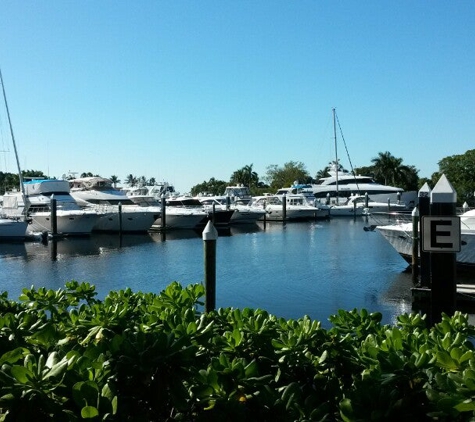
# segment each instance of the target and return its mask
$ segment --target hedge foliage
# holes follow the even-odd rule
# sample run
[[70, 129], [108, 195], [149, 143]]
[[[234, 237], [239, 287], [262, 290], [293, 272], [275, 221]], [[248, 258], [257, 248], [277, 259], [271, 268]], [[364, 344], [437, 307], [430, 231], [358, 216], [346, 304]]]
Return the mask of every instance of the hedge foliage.
[[320, 322], [304, 317], [296, 321], [278, 318], [262, 310], [227, 308], [208, 313], [202, 313], [204, 287], [198, 284], [183, 287], [175, 281], [159, 294], [133, 292], [129, 289], [110, 292], [104, 300], [97, 300], [94, 285], [72, 281], [56, 291], [39, 288], [24, 289], [18, 301], [11, 301], [5, 292], [0, 297], [0, 421], [76, 421], [85, 419], [111, 421], [423, 421], [475, 421], [475, 364], [473, 343], [474, 327], [470, 325], [466, 315], [444, 316], [441, 323], [428, 330], [424, 317], [418, 314], [400, 316], [395, 325], [381, 325], [381, 314], [363, 310], [341, 311], [329, 318], [333, 328], [323, 329]]

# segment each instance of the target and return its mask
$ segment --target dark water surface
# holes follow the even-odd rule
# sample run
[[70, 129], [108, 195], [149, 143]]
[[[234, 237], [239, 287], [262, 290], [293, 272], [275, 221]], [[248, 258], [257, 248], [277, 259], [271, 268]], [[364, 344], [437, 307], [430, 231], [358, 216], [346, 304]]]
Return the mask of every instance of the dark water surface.
[[[369, 310], [382, 312], [385, 324], [394, 322], [397, 315], [411, 311], [411, 274], [406, 272], [407, 264], [383, 238], [378, 232], [364, 230], [370, 223], [361, 218], [344, 218], [327, 221], [292, 223], [266, 223], [244, 228], [233, 228], [217, 238], [216, 307], [261, 308], [277, 316], [296, 319], [306, 315], [327, 325], [328, 317], [341, 309], [365, 308]], [[110, 291], [130, 287], [133, 291], [160, 292], [172, 281], [178, 281], [183, 285], [202, 282], [204, 271], [204, 250], [201, 235], [191, 230], [166, 233], [166, 239], [159, 233], [140, 235], [94, 235], [89, 238], [70, 238], [48, 243], [0, 244], [0, 291], [8, 291], [10, 299], [17, 299], [22, 288], [31, 286], [55, 289], [62, 288], [67, 280], [88, 281], [96, 286], [100, 299]]]

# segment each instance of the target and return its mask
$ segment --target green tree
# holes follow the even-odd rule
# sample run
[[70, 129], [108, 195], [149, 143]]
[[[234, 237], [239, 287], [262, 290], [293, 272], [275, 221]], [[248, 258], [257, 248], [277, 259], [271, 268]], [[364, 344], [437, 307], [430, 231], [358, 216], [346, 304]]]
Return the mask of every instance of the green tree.
[[250, 187], [254, 186], [255, 187], [259, 185], [259, 177], [257, 173], [253, 169], [253, 164], [247, 165], [233, 173], [230, 180], [230, 184], [241, 184], [245, 186]]
[[330, 168], [331, 167], [327, 166], [326, 167], [316, 172], [315, 179], [318, 180], [322, 178], [330, 176], [329, 175], [328, 171], [329, 173]]
[[[0, 195], [3, 195], [6, 191], [19, 190], [20, 188], [20, 184], [19, 177], [17, 173], [6, 173], [0, 172]], [[42, 171], [36, 170], [23, 170], [22, 173], [23, 178], [35, 177], [44, 178], [48, 178]]]
[[228, 183], [224, 181], [218, 180], [211, 178], [208, 182], [204, 181], [203, 183], [195, 185], [191, 189], [191, 195], [195, 196], [201, 193], [204, 193], [214, 195], [221, 195], [223, 194]]
[[300, 183], [310, 183], [312, 180], [305, 166], [302, 162], [297, 162], [291, 161], [286, 163], [281, 167], [274, 165], [268, 166], [265, 178], [266, 182], [270, 185], [271, 188], [276, 190], [285, 187], [291, 186], [296, 180]]
[[110, 179], [114, 187], [115, 188], [116, 188], [118, 183], [120, 183], [120, 179], [116, 175], [112, 175], [111, 177], [110, 175]]
[[475, 178], [474, 179], [475, 169], [475, 149], [469, 150], [463, 154], [446, 157], [439, 161], [439, 172], [433, 175], [433, 182], [437, 182], [441, 174], [445, 174], [457, 193], [457, 201], [459, 205], [467, 202], [470, 206], [474, 206]]
[[126, 177], [126, 184], [132, 187], [136, 186], [137, 183], [137, 179], [134, 175], [130, 174]]
[[395, 157], [389, 152], [380, 152], [377, 157], [376, 157], [371, 160], [373, 164], [373, 173], [376, 180], [377, 181], [386, 185], [390, 185], [400, 187], [406, 190], [417, 190], [418, 186], [418, 170], [413, 166], [408, 166], [403, 164], [403, 159]]

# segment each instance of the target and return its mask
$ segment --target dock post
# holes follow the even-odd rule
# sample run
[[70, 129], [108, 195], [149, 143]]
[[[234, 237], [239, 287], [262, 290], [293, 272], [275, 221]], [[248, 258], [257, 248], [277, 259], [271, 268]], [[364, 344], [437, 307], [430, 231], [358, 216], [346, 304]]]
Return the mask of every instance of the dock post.
[[282, 215], [283, 223], [285, 223], [287, 218], [287, 209], [286, 194], [284, 194], [282, 198]]
[[166, 198], [164, 194], [162, 194], [160, 203], [161, 207], [161, 230], [165, 230], [166, 226]]
[[369, 197], [368, 192], [365, 192], [365, 208], [368, 208], [369, 206]]
[[[421, 287], [430, 287], [430, 253], [422, 250], [422, 242], [419, 242], [419, 249], [420, 281]], [[418, 199], [419, 221], [424, 216], [430, 215], [430, 194], [431, 190], [428, 184], [426, 182], [421, 188], [418, 193]]]
[[213, 311], [216, 305], [216, 246], [218, 233], [211, 220], [207, 224], [203, 231], [202, 236], [204, 244], [204, 273], [205, 295], [205, 312], [207, 313]]
[[54, 193], [52, 196], [51, 194], [51, 205], [50, 203], [51, 209], [51, 231], [53, 236], [57, 235], [57, 201], [54, 197]]
[[418, 273], [419, 265], [418, 267], [419, 255], [419, 212], [417, 207], [415, 207], [412, 212], [412, 261], [411, 265], [412, 269], [412, 279], [415, 283], [418, 279]]
[[120, 201], [118, 204], [118, 210], [119, 228], [119, 233], [122, 234], [122, 204]]
[[263, 208], [265, 212], [263, 216], [263, 220], [264, 230], [266, 229], [267, 213], [266, 208], [266, 204], [267, 206], [265, 199], [263, 203]]
[[456, 216], [456, 192], [446, 177], [442, 175], [432, 191], [430, 197], [430, 217], [426, 217], [422, 224], [424, 249], [431, 252], [431, 308], [430, 323], [434, 324], [441, 321], [443, 312], [450, 316], [454, 314], [456, 301], [456, 255], [455, 250], [460, 250], [460, 221]]

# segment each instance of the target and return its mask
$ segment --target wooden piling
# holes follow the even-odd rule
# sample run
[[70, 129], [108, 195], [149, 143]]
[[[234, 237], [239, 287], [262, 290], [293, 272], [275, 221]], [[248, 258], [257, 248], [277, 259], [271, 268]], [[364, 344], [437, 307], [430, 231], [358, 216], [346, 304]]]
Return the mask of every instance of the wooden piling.
[[122, 234], [122, 228], [123, 230], [122, 223], [122, 204], [120, 201], [118, 204], [118, 211], [119, 229], [119, 233]]
[[216, 246], [218, 233], [211, 220], [207, 224], [203, 231], [202, 236], [204, 244], [204, 273], [205, 295], [205, 312], [210, 312], [214, 310], [216, 306]]
[[165, 230], [166, 228], [166, 198], [164, 194], [163, 196], [162, 194], [160, 203], [161, 207], [161, 230]]
[[418, 208], [415, 207], [412, 212], [412, 261], [411, 265], [412, 269], [412, 278], [413, 282], [418, 282], [418, 273], [419, 267], [418, 263], [419, 259], [419, 216]]
[[285, 193], [282, 198], [282, 218], [284, 223], [286, 222], [287, 216], [287, 205], [286, 198], [287, 200]]
[[51, 231], [53, 236], [57, 235], [57, 201], [54, 197], [54, 195], [51, 196], [51, 201], [50, 205], [51, 209]]

